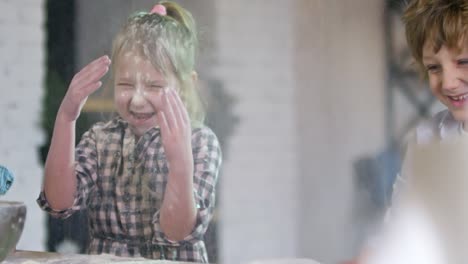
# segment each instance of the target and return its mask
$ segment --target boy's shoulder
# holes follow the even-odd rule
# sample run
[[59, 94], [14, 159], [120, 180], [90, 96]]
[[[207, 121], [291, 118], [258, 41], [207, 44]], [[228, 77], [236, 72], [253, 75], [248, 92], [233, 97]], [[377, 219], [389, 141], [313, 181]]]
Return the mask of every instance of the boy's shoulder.
[[459, 121], [455, 120], [453, 116], [447, 108], [437, 113], [431, 118], [422, 122], [417, 126], [416, 131], [416, 139], [417, 143], [426, 143], [435, 140], [443, 140], [448, 138], [459, 134], [460, 125]]

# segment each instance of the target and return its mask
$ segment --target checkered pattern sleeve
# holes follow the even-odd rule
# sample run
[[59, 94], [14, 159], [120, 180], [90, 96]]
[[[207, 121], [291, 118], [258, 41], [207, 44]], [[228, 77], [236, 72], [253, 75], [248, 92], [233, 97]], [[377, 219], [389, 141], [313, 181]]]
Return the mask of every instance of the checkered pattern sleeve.
[[155, 241], [159, 243], [174, 245], [179, 245], [185, 242], [194, 242], [202, 240], [214, 213], [215, 199], [215, 189], [219, 171], [222, 161], [222, 155], [220, 145], [216, 136], [208, 127], [202, 127], [194, 130], [192, 134], [192, 144], [194, 163], [194, 195], [198, 212], [196, 224], [192, 232], [182, 241], [177, 242], [169, 240], [162, 231], [159, 220], [159, 211], [155, 214], [154, 219]]
[[75, 168], [77, 180], [77, 189], [73, 204], [70, 208], [62, 210], [56, 210], [51, 207], [46, 198], [44, 190], [42, 190], [38, 199], [37, 202], [42, 209], [50, 214], [54, 217], [65, 219], [72, 215], [75, 212], [83, 208], [86, 204], [86, 200], [91, 189], [92, 189], [97, 178], [97, 155], [95, 135], [96, 131], [93, 128], [84, 133], [80, 142], [75, 149]]

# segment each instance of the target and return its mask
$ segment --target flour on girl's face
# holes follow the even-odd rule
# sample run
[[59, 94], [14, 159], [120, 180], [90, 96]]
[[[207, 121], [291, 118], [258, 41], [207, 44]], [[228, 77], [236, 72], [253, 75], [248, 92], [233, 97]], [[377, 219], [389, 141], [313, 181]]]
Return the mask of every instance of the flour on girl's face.
[[137, 52], [130, 51], [122, 54], [116, 66], [115, 81], [114, 85], [115, 89], [115, 103], [117, 110], [121, 117], [129, 123], [131, 129], [137, 136], [141, 136], [149, 129], [157, 125], [156, 113], [161, 109], [163, 90], [164, 89], [175, 84], [174, 78], [167, 78], [159, 71], [155, 68], [149, 60], [143, 57]]

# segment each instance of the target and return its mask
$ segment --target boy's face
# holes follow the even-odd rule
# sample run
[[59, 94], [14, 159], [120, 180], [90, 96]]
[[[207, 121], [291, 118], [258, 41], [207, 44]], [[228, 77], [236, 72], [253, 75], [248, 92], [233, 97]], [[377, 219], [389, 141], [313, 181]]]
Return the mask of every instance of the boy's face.
[[117, 110], [121, 117], [128, 122], [131, 129], [137, 136], [141, 136], [149, 129], [157, 125], [156, 113], [161, 109], [162, 101], [163, 89], [173, 86], [174, 82], [173, 78], [165, 78], [165, 76], [153, 67], [150, 61], [144, 58], [137, 53], [133, 52], [126, 52], [121, 55], [116, 68], [114, 83], [115, 91], [114, 97]]
[[423, 49], [423, 63], [426, 69], [430, 87], [432, 92], [437, 98], [441, 102], [446, 105], [456, 120], [463, 122], [468, 122], [468, 46], [467, 42], [459, 52], [457, 49], [448, 49], [444, 44], [436, 54], [431, 44], [426, 44]]

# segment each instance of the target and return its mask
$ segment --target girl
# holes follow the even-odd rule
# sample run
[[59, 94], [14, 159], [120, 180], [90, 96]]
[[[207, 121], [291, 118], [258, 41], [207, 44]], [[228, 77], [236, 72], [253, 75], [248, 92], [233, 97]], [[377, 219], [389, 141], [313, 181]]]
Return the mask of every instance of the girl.
[[[113, 44], [112, 62], [106, 55], [93, 61], [74, 76], [57, 114], [52, 140], [45, 167], [45, 180], [38, 202], [41, 207], [54, 216], [64, 218], [85, 207], [88, 211], [91, 241], [88, 250], [90, 254], [106, 253], [115, 255], [202, 262], [208, 262], [203, 236], [212, 217], [215, 200], [215, 188], [221, 161], [221, 151], [217, 138], [210, 129], [202, 125], [203, 117], [195, 88], [196, 76], [194, 69], [197, 40], [194, 21], [190, 13], [174, 2], [162, 2], [154, 7], [150, 13], [142, 12], [131, 16], [116, 37]], [[96, 124], [84, 134], [78, 146], [74, 146], [76, 121], [88, 96], [101, 86], [101, 79], [107, 72], [111, 66], [111, 82], [114, 87], [114, 98], [118, 116], [109, 122]]]

